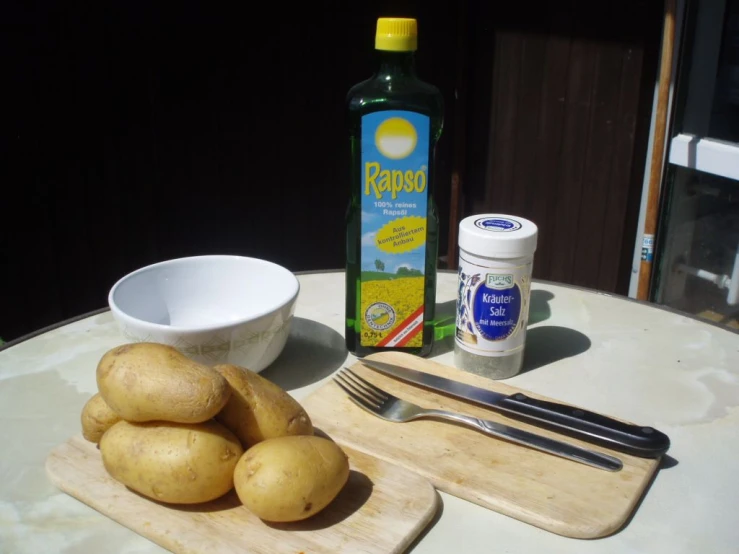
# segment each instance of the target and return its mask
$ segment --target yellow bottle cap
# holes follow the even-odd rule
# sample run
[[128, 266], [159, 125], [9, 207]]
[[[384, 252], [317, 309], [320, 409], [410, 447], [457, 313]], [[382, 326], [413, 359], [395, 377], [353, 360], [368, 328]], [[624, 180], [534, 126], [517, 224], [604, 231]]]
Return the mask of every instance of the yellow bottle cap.
[[416, 19], [410, 18], [379, 18], [377, 22], [377, 26], [375, 42], [375, 49], [379, 50], [405, 52], [417, 50], [417, 23]]

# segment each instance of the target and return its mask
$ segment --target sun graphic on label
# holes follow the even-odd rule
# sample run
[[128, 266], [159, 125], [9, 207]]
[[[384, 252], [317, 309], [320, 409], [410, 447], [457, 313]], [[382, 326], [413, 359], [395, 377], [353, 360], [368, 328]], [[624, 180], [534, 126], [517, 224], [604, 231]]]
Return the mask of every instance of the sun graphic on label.
[[385, 157], [392, 159], [402, 159], [410, 155], [416, 147], [418, 136], [415, 128], [408, 120], [398, 117], [394, 117], [386, 120], [378, 126], [375, 135], [375, 142], [378, 149]]

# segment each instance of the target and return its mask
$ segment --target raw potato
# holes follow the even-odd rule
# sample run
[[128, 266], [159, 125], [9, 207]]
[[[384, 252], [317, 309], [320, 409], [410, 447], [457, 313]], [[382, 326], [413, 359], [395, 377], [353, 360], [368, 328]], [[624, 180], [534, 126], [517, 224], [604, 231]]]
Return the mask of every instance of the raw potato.
[[84, 405], [81, 415], [81, 420], [82, 434], [85, 439], [91, 442], [98, 443], [105, 432], [113, 425], [122, 419], [111, 409], [99, 393], [95, 393]]
[[162, 421], [185, 423], [200, 423], [213, 418], [227, 402], [231, 392], [228, 382], [216, 371], [209, 367], [199, 364], [183, 355], [175, 347], [154, 343], [135, 343], [113, 348], [104, 355], [98, 364], [96, 373], [98, 390], [113, 411], [126, 420], [131, 422]]
[[99, 443], [104, 467], [113, 478], [143, 495], [162, 502], [178, 504], [190, 504], [210, 501], [224, 495], [233, 488], [234, 469], [244, 450], [236, 437], [222, 425], [212, 420], [204, 423], [188, 424], [158, 422], [138, 423], [118, 422], [105, 433]]
[[216, 419], [233, 431], [246, 448], [268, 439], [286, 436], [313, 434], [313, 425], [308, 415], [300, 404], [284, 390], [274, 383], [243, 367], [227, 364], [213, 366], [228, 382], [232, 389], [231, 397], [222, 411], [217, 414]]
[[248, 449], [238, 462], [234, 474], [234, 483], [237, 494], [244, 506], [261, 519], [273, 522], [289, 522], [305, 519], [324, 509], [338, 494], [347, 482], [349, 474], [348, 456], [333, 441], [319, 436], [288, 436], [263, 441]]

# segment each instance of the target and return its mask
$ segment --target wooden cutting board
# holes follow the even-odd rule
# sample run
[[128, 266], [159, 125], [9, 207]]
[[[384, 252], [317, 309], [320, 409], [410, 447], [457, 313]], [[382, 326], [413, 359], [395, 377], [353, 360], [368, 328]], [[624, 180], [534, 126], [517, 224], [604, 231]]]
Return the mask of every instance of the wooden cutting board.
[[[608, 535], [621, 528], [633, 512], [659, 466], [659, 460], [634, 457], [590, 444], [511, 419], [491, 410], [445, 396], [389, 377], [369, 369], [357, 362], [351, 368], [369, 381], [397, 396], [425, 407], [446, 409], [505, 423], [547, 436], [614, 455], [623, 461], [624, 467], [618, 472], [604, 471], [491, 437], [463, 426], [437, 420], [421, 420], [405, 423], [387, 422], [357, 407], [334, 382], [327, 383], [302, 402], [315, 424], [333, 437], [337, 442], [401, 466], [428, 479], [440, 490], [560, 535], [577, 538], [596, 538]], [[489, 380], [433, 361], [402, 353], [384, 352], [371, 355], [366, 358], [402, 365], [507, 394], [520, 391], [503, 383]], [[543, 399], [547, 397], [523, 391], [530, 396]]]
[[252, 515], [239, 501], [234, 491], [215, 501], [191, 507], [179, 507], [155, 502], [133, 492], [111, 478], [104, 468], [97, 446], [76, 435], [55, 448], [46, 459], [46, 469], [50, 480], [63, 491], [172, 552], [185, 554], [202, 553], [320, 553], [357, 552], [382, 554], [401, 552], [407, 549], [434, 517], [438, 506], [438, 494], [427, 480], [406, 470], [351, 449], [344, 448], [350, 460], [351, 473], [346, 486], [329, 506], [312, 518], [301, 522], [269, 525]]

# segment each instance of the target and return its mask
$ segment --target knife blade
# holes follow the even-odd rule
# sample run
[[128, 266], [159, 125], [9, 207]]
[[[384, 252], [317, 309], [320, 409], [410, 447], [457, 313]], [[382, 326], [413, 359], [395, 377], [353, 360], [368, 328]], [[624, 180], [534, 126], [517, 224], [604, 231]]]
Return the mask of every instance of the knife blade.
[[490, 408], [503, 412], [507, 415], [593, 443], [636, 456], [648, 458], [656, 458], [664, 454], [670, 447], [670, 440], [668, 436], [652, 427], [630, 424], [603, 415], [560, 403], [536, 399], [519, 392], [508, 395], [470, 385], [403, 366], [361, 358], [360, 362], [370, 368], [390, 376]]

